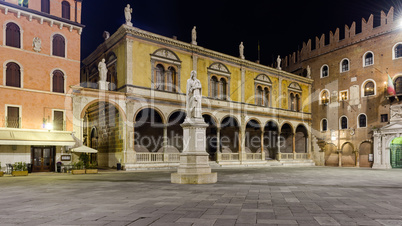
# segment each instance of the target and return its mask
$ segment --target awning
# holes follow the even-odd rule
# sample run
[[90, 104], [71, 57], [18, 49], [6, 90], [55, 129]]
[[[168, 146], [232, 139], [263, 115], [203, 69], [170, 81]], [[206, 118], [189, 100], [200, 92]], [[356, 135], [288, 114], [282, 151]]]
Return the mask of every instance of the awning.
[[76, 148], [71, 149], [70, 148], [71, 152], [84, 153], [98, 153], [98, 151], [89, 147], [85, 146], [81, 146]]
[[72, 146], [76, 143], [71, 134], [71, 132], [58, 132], [40, 131], [36, 131], [20, 130], [22, 131], [14, 130], [10, 130], [0, 130], [0, 145], [39, 145], [44, 146], [42, 145], [51, 146]]

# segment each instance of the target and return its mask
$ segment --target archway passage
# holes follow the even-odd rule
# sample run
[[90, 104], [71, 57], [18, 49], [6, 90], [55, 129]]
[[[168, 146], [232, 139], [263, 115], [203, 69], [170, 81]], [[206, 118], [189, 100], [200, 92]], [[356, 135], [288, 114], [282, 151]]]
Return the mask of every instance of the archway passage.
[[351, 143], [347, 143], [342, 146], [342, 166], [349, 167], [357, 166], [356, 165], [356, 154], [355, 154], [353, 145]]
[[339, 166], [339, 154], [337, 153], [337, 149], [335, 145], [333, 144], [327, 144], [325, 147], [325, 165], [328, 166]]
[[221, 151], [223, 153], [238, 153], [239, 151], [239, 125], [236, 120], [235, 118], [228, 116], [222, 120], [221, 127], [221, 133], [220, 137]]
[[[180, 126], [184, 121], [186, 117], [186, 113], [183, 111], [177, 111], [172, 114], [169, 118], [167, 128], [167, 136], [168, 140], [166, 149], [165, 150], [166, 153], [178, 153], [183, 151], [183, 128]], [[157, 152], [161, 152], [161, 149], [160, 151]]]
[[108, 167], [115, 166], [117, 162], [121, 161], [123, 157], [122, 155], [123, 147], [123, 122], [119, 110], [112, 104], [108, 102], [97, 102], [90, 105], [86, 110], [84, 116], [84, 123], [83, 130], [84, 144], [98, 150], [97, 156], [91, 156], [91, 160], [97, 160], [99, 166], [104, 166]]
[[398, 138], [393, 139], [390, 146], [390, 163], [393, 169], [394, 168], [402, 168], [402, 137], [398, 137]]
[[259, 151], [261, 151], [261, 127], [259, 123], [255, 120], [249, 120], [246, 126], [245, 137], [246, 135], [245, 144], [245, 152], [248, 153], [256, 153]]
[[278, 126], [275, 122], [271, 121], [270, 121], [265, 125], [264, 132], [264, 147], [265, 155], [266, 159], [275, 159], [278, 151]]
[[134, 140], [134, 150], [137, 152], [158, 152], [162, 148], [163, 140], [163, 134], [164, 126], [163, 121], [161, 116], [158, 112], [151, 108], [147, 108], [140, 111], [137, 115], [135, 119]]
[[308, 134], [307, 130], [304, 126], [300, 125], [296, 128], [295, 141], [295, 149], [296, 153], [307, 153], [308, 147], [307, 148], [308, 142]]
[[373, 155], [373, 146], [371, 142], [364, 142], [360, 145], [359, 150], [359, 166], [362, 167], [369, 167], [371, 168], [373, 164], [373, 159], [369, 159], [371, 158], [369, 157]]
[[204, 114], [203, 117], [206, 124], [207, 122], [208, 126], [206, 130], [206, 150], [209, 155], [211, 161], [216, 159], [216, 153], [218, 149], [217, 144], [217, 126], [215, 121], [210, 115]]
[[292, 127], [288, 124], [287, 123], [283, 125], [281, 130], [281, 134], [280, 134], [282, 139], [281, 150], [280, 148], [281, 153], [293, 153], [293, 136]]

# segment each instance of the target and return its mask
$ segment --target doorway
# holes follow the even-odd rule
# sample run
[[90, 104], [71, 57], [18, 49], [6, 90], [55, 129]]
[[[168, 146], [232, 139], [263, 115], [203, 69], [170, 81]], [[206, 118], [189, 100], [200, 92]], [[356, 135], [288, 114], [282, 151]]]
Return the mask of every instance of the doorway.
[[53, 146], [32, 146], [31, 149], [31, 161], [33, 165], [32, 167], [32, 171], [35, 172], [51, 172], [55, 171], [54, 163], [55, 155], [55, 147]]
[[390, 147], [391, 153], [390, 151], [391, 156], [390, 157], [390, 161], [392, 168], [402, 168], [402, 137], [397, 137], [399, 138], [395, 138], [391, 143]]

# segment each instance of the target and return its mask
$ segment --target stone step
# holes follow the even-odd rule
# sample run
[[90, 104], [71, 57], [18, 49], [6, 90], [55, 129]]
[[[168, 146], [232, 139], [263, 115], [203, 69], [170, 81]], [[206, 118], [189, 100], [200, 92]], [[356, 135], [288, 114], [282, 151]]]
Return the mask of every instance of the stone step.
[[281, 162], [283, 166], [315, 166], [315, 162], [313, 160], [309, 159], [307, 160], [283, 160], [279, 161]]

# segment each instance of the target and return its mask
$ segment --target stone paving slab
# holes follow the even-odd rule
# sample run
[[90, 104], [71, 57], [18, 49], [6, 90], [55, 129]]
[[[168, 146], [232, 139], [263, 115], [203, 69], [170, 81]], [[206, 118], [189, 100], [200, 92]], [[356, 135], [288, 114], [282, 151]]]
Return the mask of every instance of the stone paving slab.
[[170, 183], [170, 173], [175, 171], [151, 171], [143, 172], [105, 171], [92, 175], [79, 175], [48, 173], [35, 173], [25, 177], [14, 177], [6, 176], [0, 178], [0, 225], [125, 225], [182, 226], [211, 225], [216, 226], [239, 225], [402, 225], [402, 170], [376, 170], [360, 168], [302, 167], [273, 167], [269, 168], [234, 168], [214, 169], [218, 174], [218, 183], [206, 185], [183, 185]]

